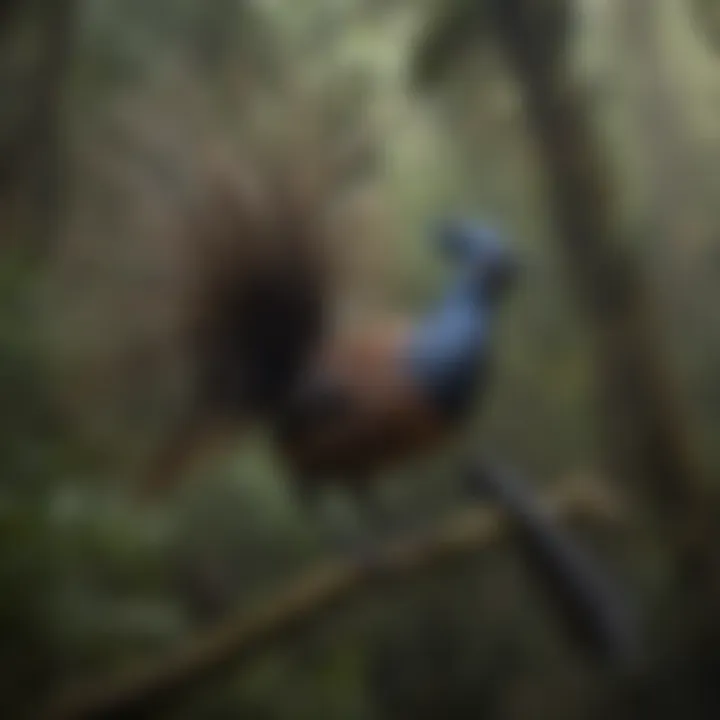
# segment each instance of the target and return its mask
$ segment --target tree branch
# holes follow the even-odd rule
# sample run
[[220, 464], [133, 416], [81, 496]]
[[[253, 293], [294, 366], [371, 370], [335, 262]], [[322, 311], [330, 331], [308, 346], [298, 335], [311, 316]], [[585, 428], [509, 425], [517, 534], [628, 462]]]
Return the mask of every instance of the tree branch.
[[[69, 691], [51, 704], [44, 716], [48, 720], [77, 720], [93, 718], [139, 717], [179, 700], [184, 694], [230, 666], [234, 668], [253, 659], [272, 646], [321, 620], [331, 611], [348, 604], [362, 595], [468, 558], [497, 544], [507, 537], [510, 526], [499, 513], [480, 508], [473, 508], [455, 515], [443, 523], [431, 534], [418, 539], [397, 541], [382, 548], [372, 566], [340, 561], [329, 562], [304, 573], [286, 589], [260, 603], [254, 608], [243, 608], [205, 634], [164, 658], [134, 667], [114, 678], [89, 682]], [[547, 501], [546, 507], [551, 517], [572, 521], [613, 522], [619, 520], [616, 506], [594, 493], [580, 492], [575, 488], [558, 493]]]

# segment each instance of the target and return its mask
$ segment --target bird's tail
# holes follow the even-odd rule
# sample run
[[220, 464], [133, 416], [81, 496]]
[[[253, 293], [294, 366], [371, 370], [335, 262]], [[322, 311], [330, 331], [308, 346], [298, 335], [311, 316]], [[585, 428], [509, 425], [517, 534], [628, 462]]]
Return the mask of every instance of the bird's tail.
[[470, 484], [475, 493], [498, 502], [509, 515], [517, 534], [518, 546], [529, 570], [545, 590], [572, 639], [582, 648], [600, 659], [624, 670], [634, 667], [639, 659], [637, 631], [627, 602], [595, 563], [562, 530], [542, 508], [528, 487], [513, 473], [501, 468], [475, 466], [469, 473]]
[[[58, 314], [53, 323], [71, 340], [59, 383], [68, 417], [109, 448], [120, 464], [161, 430], [177, 396], [194, 397], [204, 413], [266, 419], [282, 402], [327, 326], [377, 286], [376, 279], [358, 269], [369, 245], [376, 248], [374, 224], [383, 225], [382, 203], [376, 178], [379, 138], [360, 111], [343, 121], [335, 134], [327, 129], [336, 122], [326, 106], [336, 96], [329, 92], [323, 102], [315, 102], [315, 90], [262, 90], [218, 114], [216, 99], [203, 80], [184, 68], [164, 71], [130, 94], [121, 93], [103, 112], [89, 115], [74, 167], [81, 200], [71, 208], [72, 226], [52, 271]], [[186, 441], [171, 438], [152, 468], [150, 487], [170, 487], [177, 467], [185, 467]], [[97, 282], [83, 284], [89, 269]], [[98, 439], [100, 428], [113, 428]]]

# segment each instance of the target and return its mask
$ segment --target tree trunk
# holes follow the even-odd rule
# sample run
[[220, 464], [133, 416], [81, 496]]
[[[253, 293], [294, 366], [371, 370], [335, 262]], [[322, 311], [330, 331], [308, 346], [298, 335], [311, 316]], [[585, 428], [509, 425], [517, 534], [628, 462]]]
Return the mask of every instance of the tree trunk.
[[568, 65], [563, 46], [569, 26], [562, 24], [566, 4], [560, 0], [538, 3], [531, 0], [505, 0], [495, 5], [498, 36], [523, 90], [527, 114], [546, 173], [549, 197], [557, 225], [557, 234], [578, 299], [594, 331], [597, 348], [597, 374], [607, 455], [613, 467], [607, 475], [631, 482], [659, 520], [661, 533], [673, 558], [677, 585], [686, 595], [689, 616], [696, 625], [687, 635], [698, 641], [719, 629], [716, 609], [720, 604], [720, 571], [713, 547], [717, 533], [713, 521], [713, 504], [703, 483], [702, 472], [692, 446], [690, 430], [658, 327], [657, 311], [645, 279], [626, 246], [620, 244], [610, 175], [601, 146], [589, 121], [586, 104], [566, 72]]
[[0, 68], [2, 72], [1, 94], [11, 100], [0, 113], [0, 250], [10, 247], [19, 248], [34, 255], [44, 252], [58, 228], [61, 205], [60, 190], [61, 157], [63, 148], [62, 127], [63, 82], [68, 65], [74, 5], [73, 0], [44, 0], [35, 2], [6, 2], [0, 5]]
[[698, 200], [702, 195], [698, 182], [698, 170], [688, 128], [678, 105], [682, 98], [672, 83], [668, 47], [663, 38], [664, 26], [670, 21], [663, 18], [668, 5], [667, 0], [635, 0], [631, 3], [619, 3], [619, 18], [625, 51], [620, 54], [623, 60], [623, 71], [630, 81], [631, 110], [635, 120], [635, 141], [639, 143], [645, 165], [645, 177], [649, 190], [646, 206], [646, 220], [653, 239], [653, 261], [657, 263], [665, 281], [681, 278], [678, 264], [684, 264], [706, 231], [709, 218], [703, 216]]

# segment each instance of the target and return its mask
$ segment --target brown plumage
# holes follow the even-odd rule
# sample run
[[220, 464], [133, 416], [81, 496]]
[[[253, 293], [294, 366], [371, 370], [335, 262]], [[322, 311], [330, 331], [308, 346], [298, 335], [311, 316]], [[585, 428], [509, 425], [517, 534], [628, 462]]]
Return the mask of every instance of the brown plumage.
[[213, 151], [197, 165], [201, 168], [193, 182], [192, 202], [182, 209], [180, 240], [184, 286], [178, 304], [177, 355], [184, 362], [185, 400], [164, 438], [151, 457], [139, 489], [145, 498], [158, 497], [176, 485], [193, 464], [229, 442], [241, 443], [244, 429], [251, 424], [271, 424], [283, 409], [307, 363], [317, 351], [347, 301], [351, 301], [357, 275], [352, 261], [367, 250], [364, 236], [344, 220], [344, 203], [354, 199], [357, 188], [365, 188], [374, 167], [365, 162], [371, 138], [353, 147], [317, 142], [317, 128], [308, 122], [312, 131], [305, 133], [302, 117], [287, 135], [271, 143], [267, 139], [252, 151], [229, 152], [214, 135]]
[[329, 338], [312, 365], [311, 375], [304, 380], [295, 399], [296, 414], [291, 413], [279, 427], [278, 438], [280, 452], [297, 482], [312, 485], [328, 482], [362, 485], [372, 481], [378, 472], [410, 458], [432, 450], [448, 436], [449, 428], [430, 407], [408, 375], [406, 366], [400, 362], [410, 329], [408, 322], [390, 321], [351, 329]]
[[326, 244], [320, 213], [287, 179], [275, 177], [250, 190], [222, 176], [213, 185], [207, 203], [187, 230], [204, 238], [190, 262], [195, 264], [189, 296], [184, 350], [190, 360], [188, 381], [189, 395], [186, 406], [153, 461], [143, 484], [143, 493], [152, 496], [172, 488], [197, 457], [208, 453], [221, 442], [241, 437], [244, 424], [268, 420], [283, 406], [306, 362], [324, 334], [332, 300], [331, 250]]

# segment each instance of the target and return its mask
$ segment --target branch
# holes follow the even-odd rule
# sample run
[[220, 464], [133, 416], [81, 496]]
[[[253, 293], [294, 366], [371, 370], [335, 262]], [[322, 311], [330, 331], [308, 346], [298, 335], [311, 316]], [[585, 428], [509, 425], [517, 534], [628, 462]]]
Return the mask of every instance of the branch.
[[[468, 558], [495, 546], [508, 536], [509, 525], [500, 514], [479, 507], [458, 513], [444, 522], [431, 534], [418, 539], [397, 541], [382, 549], [371, 567], [358, 563], [334, 561], [309, 570], [287, 588], [250, 609], [244, 607], [205, 634], [164, 658], [132, 668], [115, 678], [87, 683], [69, 692], [53, 702], [44, 716], [48, 720], [86, 720], [92, 718], [135, 717], [179, 700], [180, 696], [231, 665], [235, 667], [252, 660], [266, 650], [362, 595]], [[618, 518], [615, 506], [596, 494], [580, 493], [576, 488], [555, 494], [545, 505], [552, 517], [569, 521], [615, 522]]]

